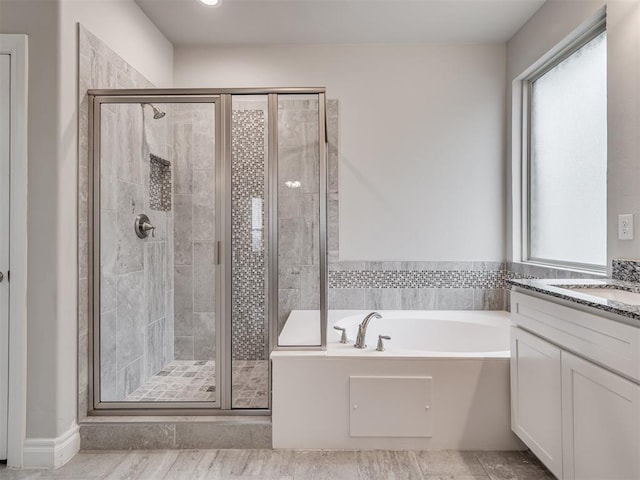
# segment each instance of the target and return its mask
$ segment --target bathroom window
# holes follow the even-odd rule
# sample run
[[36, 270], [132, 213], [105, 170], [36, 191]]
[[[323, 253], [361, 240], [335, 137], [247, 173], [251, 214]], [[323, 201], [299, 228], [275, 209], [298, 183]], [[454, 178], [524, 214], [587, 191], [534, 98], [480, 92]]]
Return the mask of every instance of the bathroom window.
[[606, 34], [603, 22], [524, 81], [525, 127], [524, 138], [529, 140], [524, 166], [526, 195], [523, 257], [530, 262], [592, 270], [603, 270], [606, 263], [606, 179], [607, 161]]

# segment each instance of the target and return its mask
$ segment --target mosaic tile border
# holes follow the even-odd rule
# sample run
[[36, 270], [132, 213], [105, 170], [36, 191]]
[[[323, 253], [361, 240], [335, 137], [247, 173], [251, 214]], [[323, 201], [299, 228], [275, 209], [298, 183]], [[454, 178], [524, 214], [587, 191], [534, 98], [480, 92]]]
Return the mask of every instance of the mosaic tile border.
[[460, 288], [485, 289], [504, 288], [507, 275], [507, 271], [502, 269], [494, 271], [452, 270], [386, 270], [374, 271], [370, 270], [332, 271], [329, 275], [329, 288]]
[[[399, 289], [420, 290], [432, 289], [439, 290], [472, 290], [495, 291], [511, 289], [510, 280], [543, 278], [556, 279], [560, 278], [577, 279], [602, 279], [601, 275], [534, 265], [506, 262], [485, 261], [463, 262], [450, 261], [416, 262], [405, 261], [387, 262], [345, 261], [330, 263], [329, 282], [330, 291], [347, 291], [352, 290], [374, 291]], [[640, 262], [632, 262], [637, 270], [636, 274], [640, 275]], [[627, 271], [633, 267], [627, 266]]]

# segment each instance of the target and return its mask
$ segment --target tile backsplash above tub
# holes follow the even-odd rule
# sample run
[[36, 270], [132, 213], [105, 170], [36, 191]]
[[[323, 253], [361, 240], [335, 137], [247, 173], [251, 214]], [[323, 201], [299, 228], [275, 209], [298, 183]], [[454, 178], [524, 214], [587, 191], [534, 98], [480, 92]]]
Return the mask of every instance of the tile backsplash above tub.
[[329, 283], [329, 309], [369, 309], [444, 310], [504, 310], [506, 305], [506, 290], [505, 281], [507, 277], [506, 265], [502, 262], [481, 261], [473, 262], [453, 262], [449, 261], [429, 262], [343, 262], [330, 262]]
[[[513, 278], [603, 278], [599, 275], [520, 263], [485, 261], [341, 261], [332, 261], [329, 266], [329, 309], [392, 309], [415, 310], [509, 310], [509, 287], [506, 280]], [[640, 262], [626, 261], [614, 261], [614, 278], [636, 281], [640, 280]]]

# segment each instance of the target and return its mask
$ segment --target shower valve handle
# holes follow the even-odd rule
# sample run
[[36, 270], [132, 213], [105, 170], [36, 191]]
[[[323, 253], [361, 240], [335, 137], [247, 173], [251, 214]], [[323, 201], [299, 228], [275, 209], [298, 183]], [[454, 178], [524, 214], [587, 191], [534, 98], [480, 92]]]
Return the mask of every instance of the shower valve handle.
[[141, 228], [146, 232], [150, 231], [153, 238], [155, 238], [155, 227], [153, 226], [149, 223], [144, 223]]
[[152, 237], [155, 237], [155, 226], [152, 225], [148, 216], [144, 214], [141, 214], [136, 217], [134, 226], [136, 235], [142, 239], [147, 238], [150, 232], [151, 232]]

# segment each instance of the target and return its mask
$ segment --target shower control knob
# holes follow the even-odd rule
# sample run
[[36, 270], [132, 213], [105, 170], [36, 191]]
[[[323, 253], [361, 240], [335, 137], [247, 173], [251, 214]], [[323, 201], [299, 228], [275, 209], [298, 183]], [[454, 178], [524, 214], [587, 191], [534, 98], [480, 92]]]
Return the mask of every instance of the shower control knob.
[[155, 227], [151, 224], [148, 216], [144, 214], [141, 214], [136, 217], [134, 225], [135, 232], [138, 237], [142, 239], [148, 237], [150, 231], [153, 237], [155, 237]]

